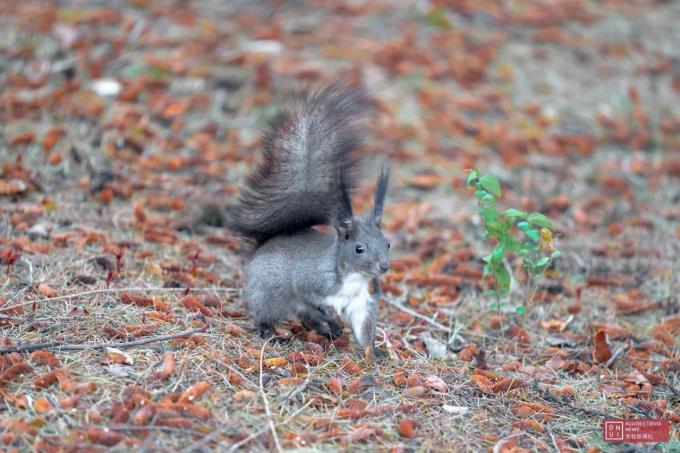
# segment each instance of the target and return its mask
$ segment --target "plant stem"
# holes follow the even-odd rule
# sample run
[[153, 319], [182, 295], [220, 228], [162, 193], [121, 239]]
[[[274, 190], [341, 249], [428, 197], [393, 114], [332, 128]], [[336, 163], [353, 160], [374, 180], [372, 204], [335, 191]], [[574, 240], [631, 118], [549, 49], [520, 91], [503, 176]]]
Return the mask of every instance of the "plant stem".
[[534, 281], [532, 272], [531, 272], [529, 268], [527, 266], [527, 280], [526, 287], [527, 285], [524, 306], [524, 307], [526, 311], [529, 307], [531, 303], [532, 295], [532, 286]]

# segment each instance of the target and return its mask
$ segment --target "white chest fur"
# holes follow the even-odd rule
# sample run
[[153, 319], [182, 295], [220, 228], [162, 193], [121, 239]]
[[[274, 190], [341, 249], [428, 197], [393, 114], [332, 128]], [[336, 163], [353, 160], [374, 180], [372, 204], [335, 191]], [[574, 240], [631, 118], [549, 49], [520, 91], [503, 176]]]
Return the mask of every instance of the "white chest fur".
[[354, 273], [345, 277], [339, 291], [335, 294], [325, 298], [324, 303], [335, 308], [338, 313], [347, 318], [352, 312], [363, 309], [368, 304], [373, 302], [369, 290], [370, 279], [362, 274]]

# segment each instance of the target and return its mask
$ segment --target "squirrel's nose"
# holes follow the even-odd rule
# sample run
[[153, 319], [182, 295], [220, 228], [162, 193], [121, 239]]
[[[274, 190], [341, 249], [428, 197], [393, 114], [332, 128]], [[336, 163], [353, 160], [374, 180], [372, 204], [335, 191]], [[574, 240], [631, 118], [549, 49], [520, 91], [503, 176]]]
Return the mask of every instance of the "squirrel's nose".
[[389, 268], [389, 267], [388, 263], [381, 263], [380, 262], [379, 267], [381, 271], [382, 272], [386, 272]]

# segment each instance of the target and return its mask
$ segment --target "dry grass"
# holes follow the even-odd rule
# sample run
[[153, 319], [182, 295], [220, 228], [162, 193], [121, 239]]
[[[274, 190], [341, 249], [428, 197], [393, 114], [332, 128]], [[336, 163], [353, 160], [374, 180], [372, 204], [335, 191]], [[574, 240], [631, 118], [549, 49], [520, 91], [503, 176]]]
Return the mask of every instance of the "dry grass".
[[[427, 322], [418, 322], [400, 330], [386, 321], [395, 308], [389, 304], [382, 304], [378, 348], [386, 350], [385, 335], [397, 335], [404, 349], [413, 355], [406, 361], [393, 352], [387, 360], [369, 366], [358, 357], [354, 346], [338, 351], [330, 344], [324, 361], [299, 375], [301, 380], [281, 385], [281, 376], [287, 376], [286, 368], [263, 368], [260, 374], [257, 350], [264, 351], [263, 358], [288, 357], [288, 352], [305, 350], [304, 331], [287, 344], [264, 344], [251, 329], [248, 320], [197, 316], [181, 308], [177, 291], [159, 289], [148, 293], [169, 303], [178, 321], [163, 324], [152, 335], [177, 333], [199, 320], [206, 330], [199, 334], [202, 345], [173, 347], [162, 341], [125, 350], [134, 358], [134, 366], [101, 366], [102, 351], [63, 351], [56, 354], [76, 381], [97, 383], [97, 390], [83, 397], [77, 409], [59, 409], [60, 400], [70, 395], [53, 387], [41, 392], [33, 387], [30, 378], [19, 379], [10, 386], [12, 394], [26, 394], [34, 401], [44, 395], [55, 408], [45, 415], [7, 405], [5, 415], [6, 419], [37, 417], [45, 421], [37, 437], [44, 439], [62, 435], [65, 429], [73, 433], [86, 426], [112, 428], [148, 447], [193, 450], [207, 447], [225, 449], [237, 446], [265, 450], [273, 447], [269, 417], [285, 448], [310, 444], [315, 448], [350, 448], [341, 440], [361, 424], [373, 424], [384, 432], [366, 444], [352, 444], [351, 449], [392, 448], [395, 444], [418, 445], [420, 449], [476, 451], [481, 443], [491, 446], [496, 442], [482, 440], [490, 434], [504, 435], [515, 420], [510, 409], [516, 401], [538, 402], [556, 410], [555, 421], [546, 425], [546, 432], [515, 433], [535, 449], [555, 450], [555, 438], [583, 439], [583, 445], [599, 445], [600, 419], [605, 414], [614, 418], [631, 412], [620, 402], [603, 396], [593, 375], [578, 376], [560, 372], [538, 376], [541, 381], [574, 388], [575, 397], [568, 399], [570, 406], [535, 387], [498, 394], [483, 394], [470, 380], [471, 366], [450, 354], [443, 360], [433, 360], [413, 345], [426, 331], [443, 340], [448, 336], [438, 328], [433, 331]], [[118, 293], [103, 288], [79, 296], [37, 302], [35, 311], [28, 311], [1, 328], [18, 344], [51, 341], [78, 343], [115, 341], [102, 335], [104, 325], [112, 322], [128, 325], [142, 324], [146, 309], [120, 304]], [[180, 428], [106, 423], [106, 416], [113, 403], [123, 400], [123, 389], [133, 385], [144, 386], [156, 398], [187, 387], [199, 380], [210, 382], [210, 391], [198, 402], [212, 413], [209, 421], [195, 421], [191, 428]], [[537, 326], [540, 319], [550, 319], [558, 308], [552, 305], [534, 308], [524, 326], [535, 336], [535, 346], [519, 349], [514, 341], [492, 331], [477, 335], [462, 329], [458, 334], [485, 347], [488, 362], [500, 365], [517, 360], [528, 366], [544, 363], [541, 344], [545, 338]], [[442, 377], [449, 386], [446, 395], [432, 392], [417, 398], [404, 397], [404, 388], [393, 384], [397, 372], [424, 377], [433, 374]], [[353, 399], [365, 400], [369, 409], [383, 404], [409, 409], [404, 414], [394, 411], [357, 420], [337, 417], [337, 412]], [[164, 351], [175, 350], [177, 367], [170, 379], [161, 381], [152, 377]], [[68, 271], [80, 272], [80, 259], [62, 262], [58, 269], [35, 275], [39, 281], [63, 281]], [[479, 317], [479, 301], [471, 297], [450, 313], [457, 321]], [[413, 441], [400, 440], [396, 423], [405, 417], [417, 420], [417, 438]], [[346, 385], [369, 377], [377, 383], [358, 393], [350, 393]], [[223, 309], [242, 309], [240, 299], [228, 300], [223, 291], [212, 294], [224, 302]], [[339, 377], [346, 387], [341, 396], [329, 392], [329, 379]], [[347, 357], [359, 364], [361, 375], [349, 373], [340, 363]], [[451, 415], [441, 408], [446, 405], [470, 408], [466, 416]], [[22, 440], [16, 445], [27, 449], [35, 443], [34, 436], [18, 434]], [[30, 289], [19, 294], [9, 293], [9, 300], [28, 302]], [[227, 335], [229, 325], [238, 325], [248, 333], [244, 336]], [[568, 351], [573, 355], [590, 355], [590, 348], [584, 344]], [[258, 390], [261, 384], [272, 414], [267, 417]], [[655, 398], [672, 398], [670, 391], [661, 387], [655, 391]], [[104, 414], [103, 424], [89, 420], [93, 411]], [[671, 386], [680, 387], [676, 373], [665, 376]], [[240, 402], [234, 396], [245, 389], [254, 393]], [[578, 317], [584, 322], [595, 317], [596, 307], [591, 307], [592, 317], [585, 313]], [[215, 352], [234, 361], [225, 364], [215, 358]], [[228, 378], [230, 372], [243, 378], [235, 385]], [[237, 364], [238, 357], [247, 357], [250, 367]], [[70, 435], [65, 444], [78, 445], [77, 436]], [[613, 375], [628, 371], [614, 367]], [[64, 295], [75, 288], [59, 289]], [[583, 326], [574, 325], [570, 330], [579, 331]], [[318, 428], [331, 423], [334, 429]], [[531, 380], [530, 376], [519, 374], [519, 378]]]
[[[14, 250], [21, 256], [5, 271], [6, 255], [0, 255], [0, 347], [48, 342], [79, 344], [121, 343], [200, 329], [190, 337], [120, 347], [130, 364], [104, 364], [107, 349], [56, 351], [62, 380], [40, 389], [34, 381], [51, 369], [30, 353], [0, 355], [0, 371], [22, 360], [34, 370], [0, 383], [0, 448], [28, 451], [128, 450], [197, 451], [209, 450], [400, 451], [620, 451], [600, 438], [602, 417], [667, 417], [673, 419], [672, 444], [647, 445], [639, 450], [679, 451], [680, 345], [677, 329], [664, 338], [657, 330], [663, 321], [678, 316], [680, 287], [678, 131], [677, 75], [669, 74], [677, 57], [677, 6], [671, 2], [576, 2], [594, 15], [584, 22], [574, 2], [557, 1], [555, 9], [532, 9], [535, 1], [506, 3], [470, 2], [471, 14], [448, 11], [449, 27], [407, 2], [359, 5], [349, 1], [299, 8], [296, 2], [195, 2], [180, 11], [162, 2], [135, 1], [115, 12], [92, 4], [0, 2], [0, 73], [0, 143], [2, 184], [20, 179], [28, 189], [0, 194], [0, 252]], [[379, 305], [378, 344], [386, 359], [368, 364], [347, 334], [332, 344], [290, 322], [291, 340], [283, 344], [263, 343], [250, 323], [238, 290], [243, 258], [236, 241], [224, 229], [206, 225], [204, 206], [229, 204], [258, 147], [257, 135], [289, 89], [307, 84], [309, 77], [363, 79], [380, 104], [366, 152], [366, 174], [389, 158], [394, 174], [384, 221], [397, 268], [384, 277], [391, 287]], [[483, 297], [480, 257], [487, 253], [472, 197], [463, 186], [466, 168], [474, 165], [500, 177], [504, 189], [503, 206], [548, 212], [557, 227], [557, 245], [564, 255], [541, 282], [541, 292], [523, 318], [512, 310], [523, 297], [522, 285], [514, 287], [501, 320]], [[622, 351], [608, 367], [593, 360], [592, 333], [607, 328], [612, 351]], [[100, 97], [89, 89], [95, 77], [124, 81], [120, 98]], [[612, 302], [622, 294], [657, 305], [639, 313], [621, 314]], [[520, 388], [494, 390], [484, 386], [485, 372], [508, 378]], [[458, 343], [440, 358], [429, 357], [425, 342]], [[146, 307], [121, 302], [122, 292], [150, 298]], [[511, 324], [523, 328], [531, 339], [524, 345], [506, 331]], [[78, 88], [56, 69], [72, 60]], [[62, 128], [59, 141], [50, 149], [43, 140], [52, 127]], [[208, 310], [194, 311], [186, 298], [187, 291], [206, 303]], [[356, 209], [368, 205], [368, 183], [356, 195]], [[433, 267], [457, 284], [432, 284]], [[545, 413], [521, 414], [522, 403], [538, 403]], [[433, 375], [444, 381], [444, 393], [423, 385]], [[636, 369], [648, 372], [651, 384], [630, 382]], [[567, 322], [562, 332], [545, 328], [549, 321]], [[638, 385], [627, 400], [615, 388]], [[210, 388], [195, 399], [191, 395], [204, 381]], [[526, 25], [544, 14], [549, 25]], [[603, 109], [614, 126], [598, 118]], [[575, 366], [550, 362], [558, 356]], [[636, 133], [649, 133], [641, 146]]]

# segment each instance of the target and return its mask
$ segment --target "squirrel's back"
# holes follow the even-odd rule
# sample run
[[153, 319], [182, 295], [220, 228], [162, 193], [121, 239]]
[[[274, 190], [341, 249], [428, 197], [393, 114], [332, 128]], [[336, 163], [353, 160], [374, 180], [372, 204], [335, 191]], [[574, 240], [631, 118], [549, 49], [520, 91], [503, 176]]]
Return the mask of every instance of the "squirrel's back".
[[363, 90], [335, 83], [320, 91], [306, 93], [294, 101], [291, 107], [284, 112], [272, 123], [263, 140], [263, 158], [248, 177], [242, 187], [238, 204], [232, 214], [231, 229], [238, 234], [262, 244], [272, 237], [294, 233], [315, 225], [332, 223], [339, 203], [338, 196], [354, 187], [357, 158], [352, 152], [360, 146], [363, 136], [363, 121], [369, 109], [369, 101]]

